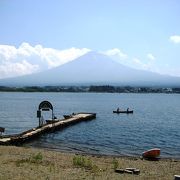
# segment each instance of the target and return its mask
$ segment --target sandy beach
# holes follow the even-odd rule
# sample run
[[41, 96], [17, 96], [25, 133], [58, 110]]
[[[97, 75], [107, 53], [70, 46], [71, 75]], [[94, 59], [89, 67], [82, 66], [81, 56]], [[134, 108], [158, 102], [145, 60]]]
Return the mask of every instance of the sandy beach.
[[[4, 146], [0, 146], [0, 179], [44, 179], [48, 180], [61, 179], [75, 180], [84, 179], [102, 179], [104, 180], [111, 179], [161, 179], [166, 180], [173, 179], [175, 174], [180, 174], [180, 160], [176, 159], [161, 159], [158, 161], [151, 161], [143, 160], [137, 157], [119, 157], [103, 156], [81, 155], [53, 151], [41, 149], [29, 148], [24, 147]], [[121, 174], [114, 171], [115, 168], [121, 169], [132, 168], [136, 168], [140, 170], [140, 174], [138, 175], [125, 173]]]

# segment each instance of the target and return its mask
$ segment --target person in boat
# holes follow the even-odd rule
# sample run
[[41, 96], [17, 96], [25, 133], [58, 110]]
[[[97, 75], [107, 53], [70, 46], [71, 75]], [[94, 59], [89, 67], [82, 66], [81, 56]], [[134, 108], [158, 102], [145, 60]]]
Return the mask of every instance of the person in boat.
[[129, 112], [129, 108], [127, 108], [127, 112]]
[[117, 112], [121, 111], [120, 110], [119, 106], [117, 109]]

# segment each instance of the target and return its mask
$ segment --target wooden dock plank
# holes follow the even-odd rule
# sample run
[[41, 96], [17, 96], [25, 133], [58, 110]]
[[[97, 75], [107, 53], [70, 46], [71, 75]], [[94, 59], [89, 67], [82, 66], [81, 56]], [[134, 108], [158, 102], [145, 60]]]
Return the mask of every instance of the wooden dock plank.
[[12, 135], [8, 137], [8, 135], [0, 137], [0, 145], [7, 145], [24, 143], [26, 141], [36, 137], [44, 133], [51, 131], [51, 132], [56, 130], [60, 128], [64, 128], [65, 126], [72, 125], [79, 122], [89, 120], [96, 118], [96, 114], [94, 113], [77, 113], [79, 114], [72, 115], [70, 118], [66, 119], [59, 119], [55, 121], [52, 121], [52, 123], [47, 123], [40, 127], [34, 128], [24, 132], [20, 133], [21, 134]]

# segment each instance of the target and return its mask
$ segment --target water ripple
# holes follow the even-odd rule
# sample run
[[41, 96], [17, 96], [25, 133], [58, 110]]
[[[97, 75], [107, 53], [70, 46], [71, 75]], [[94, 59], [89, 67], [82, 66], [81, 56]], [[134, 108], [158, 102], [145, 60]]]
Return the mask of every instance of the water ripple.
[[[53, 133], [47, 134], [25, 145], [28, 146], [51, 148], [57, 150], [63, 151], [99, 154], [126, 155], [140, 155], [144, 150], [156, 147], [161, 148], [162, 157], [180, 157], [180, 145], [179, 141], [180, 137], [180, 130], [179, 132], [180, 123], [179, 119], [180, 115], [180, 100], [179, 102], [180, 95], [176, 94], [132, 94], [86, 93], [0, 93], [1, 102], [0, 107], [0, 126], [5, 127], [7, 135], [20, 132], [36, 126], [38, 125], [38, 120], [36, 117], [36, 111], [39, 104], [42, 100], [49, 100], [54, 106], [54, 111], [56, 116], [61, 117], [65, 114], [76, 112], [96, 112], [97, 116], [96, 120], [84, 122], [78, 124]], [[118, 107], [125, 109], [128, 107], [134, 110], [134, 114], [129, 115], [123, 114], [113, 114], [112, 111]]]

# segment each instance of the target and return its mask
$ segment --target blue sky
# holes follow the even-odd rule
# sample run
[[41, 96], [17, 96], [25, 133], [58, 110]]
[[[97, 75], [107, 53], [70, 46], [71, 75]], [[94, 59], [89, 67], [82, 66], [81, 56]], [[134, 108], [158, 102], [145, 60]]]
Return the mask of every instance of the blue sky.
[[76, 57], [82, 55], [90, 50], [100, 51], [111, 56], [121, 63], [135, 68], [144, 69], [164, 74], [180, 76], [180, 2], [179, 0], [153, 0], [149, 1], [143, 0], [54, 0], [0, 0], [0, 78], [35, 72], [44, 69], [53, 67], [69, 61]]

